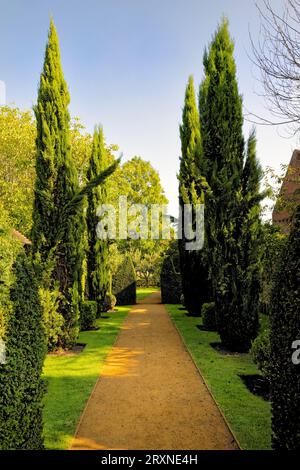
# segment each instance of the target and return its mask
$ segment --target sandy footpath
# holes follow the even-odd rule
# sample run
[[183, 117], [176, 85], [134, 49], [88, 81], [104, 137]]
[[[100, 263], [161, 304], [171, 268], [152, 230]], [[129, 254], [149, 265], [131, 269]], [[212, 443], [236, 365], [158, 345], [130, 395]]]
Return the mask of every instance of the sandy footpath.
[[165, 308], [160, 302], [159, 294], [152, 294], [137, 305], [133, 307], [124, 324], [115, 345], [110, 352], [102, 369], [101, 374], [82, 416], [71, 449], [127, 449], [131, 450], [146, 449], [168, 450], [237, 449], [237, 445], [176, 330]]

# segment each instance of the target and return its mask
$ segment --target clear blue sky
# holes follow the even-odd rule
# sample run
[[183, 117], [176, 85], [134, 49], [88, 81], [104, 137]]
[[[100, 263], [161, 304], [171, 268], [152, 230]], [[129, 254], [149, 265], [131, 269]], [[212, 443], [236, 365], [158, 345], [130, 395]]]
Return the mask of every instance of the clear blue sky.
[[[0, 0], [0, 79], [6, 82], [8, 104], [14, 104], [22, 109], [31, 108], [36, 100], [39, 75], [41, 70], [50, 15], [52, 14], [59, 34], [64, 72], [71, 94], [71, 115], [80, 117], [90, 132], [97, 122], [103, 125], [107, 143], [117, 143], [124, 154], [124, 160], [136, 155], [150, 161], [159, 172], [170, 204], [170, 211], [176, 214], [177, 202], [177, 175], [180, 146], [178, 127], [180, 121], [185, 87], [189, 74], [194, 75], [197, 88], [202, 78], [202, 57], [204, 48], [208, 43], [223, 13], [230, 19], [230, 30], [236, 45], [235, 52], [240, 90], [244, 97], [245, 107], [256, 113], [264, 112], [262, 99], [254, 93], [259, 90], [255, 77], [256, 72], [248, 56], [251, 52], [248, 30], [256, 37], [259, 29], [258, 14], [253, 0], [25, 0]], [[258, 127], [257, 131], [259, 157], [263, 165], [278, 166], [289, 161], [295, 141], [283, 139], [275, 128]], [[281, 5], [283, 0], [272, 0], [273, 4]], [[249, 131], [249, 125], [245, 123], [245, 133]]]

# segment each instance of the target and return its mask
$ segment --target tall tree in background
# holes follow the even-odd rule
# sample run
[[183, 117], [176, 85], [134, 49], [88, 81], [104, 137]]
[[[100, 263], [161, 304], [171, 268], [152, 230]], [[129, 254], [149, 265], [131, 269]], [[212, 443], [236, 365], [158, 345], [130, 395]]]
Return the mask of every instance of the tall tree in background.
[[27, 111], [22, 111], [17, 108], [11, 108], [7, 106], [0, 106], [0, 200], [0, 201], [6, 209], [11, 220], [11, 226], [25, 235], [29, 235], [32, 223], [33, 184], [35, 177], [35, 148], [36, 126], [31, 112]]
[[233, 56], [234, 46], [228, 31], [228, 21], [224, 19], [218, 29], [208, 50], [204, 55], [205, 78], [201, 85], [199, 102], [200, 108], [200, 117], [203, 151], [203, 171], [210, 189], [205, 199], [205, 226], [207, 241], [206, 257], [210, 267], [210, 276], [212, 281], [213, 295], [216, 305], [216, 312], [218, 327], [222, 340], [226, 346], [234, 349], [239, 346], [232, 342], [232, 332], [228, 323], [228, 315], [235, 314], [238, 303], [238, 289], [236, 272], [239, 255], [236, 237], [237, 212], [243, 167], [244, 151], [242, 100], [238, 90], [235, 61]]
[[[109, 266], [109, 244], [108, 240], [102, 240], [97, 237], [96, 229], [99, 219], [97, 216], [97, 211], [100, 205], [107, 203], [107, 189], [106, 182], [100, 186], [96, 187], [88, 196], [87, 220], [88, 240], [87, 267], [87, 275], [88, 293], [89, 299], [97, 301], [100, 312], [105, 299], [106, 294], [108, 293], [110, 281]], [[96, 176], [107, 168], [108, 164], [102, 128], [96, 128], [94, 132], [92, 151], [87, 176], [88, 180], [92, 181]]]
[[83, 217], [80, 210], [62, 220], [63, 208], [70, 203], [79, 189], [79, 180], [70, 149], [70, 119], [68, 111], [68, 106], [70, 99], [61, 64], [58, 38], [54, 24], [51, 20], [43, 70], [41, 75], [37, 104], [34, 109], [37, 122], [37, 140], [36, 181], [33, 220], [32, 239], [35, 252], [39, 252], [42, 260], [46, 261], [52, 251], [55, 258], [53, 264], [53, 282], [57, 281], [62, 295], [59, 309], [64, 317], [64, 336], [60, 338], [61, 346], [69, 347], [76, 341], [78, 333], [79, 299], [80, 279], [82, 263], [82, 246], [81, 241]]
[[300, 56], [300, 0], [288, 0], [280, 2], [275, 2], [271, 0], [262, 0], [256, 3], [261, 19], [260, 33], [257, 42], [252, 39], [252, 44], [254, 56], [254, 61], [260, 70], [261, 77], [260, 82], [262, 86], [261, 94], [264, 96], [266, 105], [270, 113], [264, 116], [258, 116], [254, 113], [249, 114], [262, 125], [284, 125], [287, 131], [292, 135], [298, 134], [300, 129], [299, 124], [300, 114], [299, 91]]
[[[179, 181], [179, 201], [182, 215], [179, 222], [181, 226], [182, 237], [179, 241], [180, 265], [182, 281], [182, 289], [184, 297], [184, 303], [189, 313], [193, 315], [200, 314], [201, 310], [201, 306], [207, 299], [207, 270], [203, 261], [203, 257], [201, 251], [188, 251], [185, 246], [188, 241], [184, 232], [184, 219], [183, 217], [185, 204], [192, 205], [194, 211], [196, 204], [204, 203], [201, 186], [201, 158], [202, 150], [199, 119], [195, 96], [193, 76], [192, 78], [190, 75], [186, 89], [184, 106], [182, 116], [182, 123], [180, 127], [181, 148], [180, 169], [178, 177]], [[193, 213], [194, 220], [196, 215]]]
[[[154, 205], [165, 206], [168, 202], [161, 183], [159, 173], [153, 167], [150, 162], [143, 160], [140, 156], [136, 156], [126, 162], [118, 169], [114, 175], [114, 184], [108, 186], [108, 195], [109, 202], [115, 205], [118, 215], [118, 210], [119, 196], [126, 195], [129, 208], [131, 204], [142, 204], [147, 207], [149, 220], [152, 218]], [[151, 271], [151, 276], [158, 278], [155, 274], [160, 268], [160, 263], [162, 256], [168, 245], [167, 240], [155, 239], [134, 239], [127, 237], [127, 239], [119, 240], [117, 244], [120, 253], [126, 254], [130, 253], [133, 262], [137, 272], [137, 282], [143, 285], [143, 278], [142, 271]], [[128, 221], [129, 223], [128, 232], [131, 233], [130, 220], [130, 215]], [[162, 228], [162, 217], [160, 217], [160, 231]], [[112, 244], [109, 251], [112, 252]], [[151, 224], [149, 224], [149, 229], [151, 228]]]

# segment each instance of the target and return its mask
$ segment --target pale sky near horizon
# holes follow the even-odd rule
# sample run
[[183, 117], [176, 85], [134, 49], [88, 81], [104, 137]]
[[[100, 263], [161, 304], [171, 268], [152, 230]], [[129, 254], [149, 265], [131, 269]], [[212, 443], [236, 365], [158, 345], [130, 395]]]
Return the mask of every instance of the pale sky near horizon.
[[[231, 34], [235, 42], [235, 55], [240, 91], [244, 98], [244, 108], [258, 114], [268, 115], [259, 93], [258, 73], [250, 60], [251, 52], [249, 29], [256, 40], [259, 30], [259, 19], [254, 0], [128, 0], [37, 0], [0, 0], [0, 80], [5, 81], [7, 104], [26, 109], [31, 108], [36, 101], [39, 78], [42, 66], [50, 14], [54, 19], [60, 40], [63, 69], [71, 94], [70, 112], [72, 116], [79, 116], [90, 132], [98, 122], [103, 125], [107, 143], [118, 143], [124, 161], [138, 155], [149, 161], [159, 172], [166, 195], [170, 201], [169, 209], [172, 214], [177, 214], [177, 177], [180, 150], [179, 127], [186, 83], [189, 75], [193, 73], [197, 90], [203, 76], [202, 59], [204, 48], [209, 42], [222, 16], [226, 15], [229, 20]], [[289, 162], [293, 148], [297, 145], [296, 139], [286, 139], [283, 132], [274, 127], [257, 126], [258, 156], [263, 166], [278, 167]], [[252, 124], [245, 122], [245, 137], [249, 132]], [[281, 6], [284, 0], [272, 0], [272, 4]]]

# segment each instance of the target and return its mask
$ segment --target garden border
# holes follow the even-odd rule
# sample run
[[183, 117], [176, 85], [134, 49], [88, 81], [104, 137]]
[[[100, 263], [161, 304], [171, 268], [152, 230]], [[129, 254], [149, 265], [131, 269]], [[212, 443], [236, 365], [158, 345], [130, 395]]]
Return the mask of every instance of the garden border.
[[212, 393], [206, 380], [202, 374], [200, 369], [196, 363], [191, 352], [188, 347], [183, 337], [171, 315], [167, 308], [165, 309], [168, 313], [170, 320], [174, 326], [176, 330], [178, 335], [183, 343], [184, 347], [191, 358], [193, 363], [196, 367], [197, 371], [204, 383], [204, 384], [217, 407], [217, 408], [221, 415], [229, 431], [236, 443], [238, 447], [238, 450], [243, 450], [236, 436], [226, 418], [218, 403], [214, 397]]
[[[87, 400], [83, 410], [78, 421], [75, 432], [73, 436], [70, 444], [67, 450], [71, 451], [78, 432], [79, 428], [81, 424], [86, 410], [93, 395], [98, 384], [102, 378], [101, 371], [100, 369], [98, 376], [98, 377], [90, 394]], [[124, 324], [132, 308], [132, 304], [128, 311], [127, 315], [120, 326], [119, 331], [115, 339], [115, 340], [107, 354], [105, 359], [103, 362], [102, 367], [103, 367], [111, 350], [114, 348], [121, 333], [123, 324]]]

